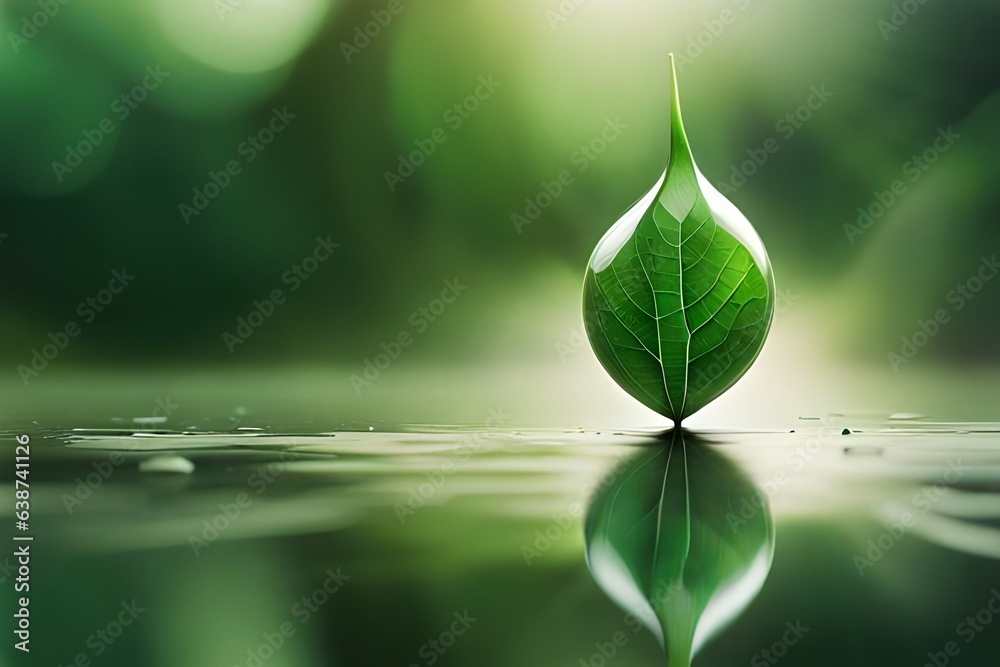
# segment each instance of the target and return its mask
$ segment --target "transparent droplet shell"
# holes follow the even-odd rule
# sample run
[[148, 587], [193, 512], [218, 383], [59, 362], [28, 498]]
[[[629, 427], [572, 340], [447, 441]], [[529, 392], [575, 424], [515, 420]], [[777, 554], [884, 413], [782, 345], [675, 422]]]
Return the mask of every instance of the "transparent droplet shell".
[[763, 243], [748, 219], [705, 178], [696, 166], [683, 128], [673, 59], [671, 55], [671, 144], [667, 164], [657, 183], [614, 224], [597, 245], [588, 265], [584, 291], [584, 318], [589, 340], [599, 360], [615, 381], [638, 400], [677, 423], [711, 402], [739, 380], [759, 355], [773, 318], [775, 295], [773, 272]]

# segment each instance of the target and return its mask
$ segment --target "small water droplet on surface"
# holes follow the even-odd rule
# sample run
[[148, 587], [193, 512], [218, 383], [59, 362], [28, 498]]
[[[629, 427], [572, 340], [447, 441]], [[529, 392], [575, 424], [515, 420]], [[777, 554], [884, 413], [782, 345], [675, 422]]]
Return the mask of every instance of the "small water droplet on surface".
[[139, 471], [149, 473], [174, 473], [189, 474], [193, 472], [195, 468], [194, 464], [188, 459], [178, 456], [158, 456], [139, 462]]

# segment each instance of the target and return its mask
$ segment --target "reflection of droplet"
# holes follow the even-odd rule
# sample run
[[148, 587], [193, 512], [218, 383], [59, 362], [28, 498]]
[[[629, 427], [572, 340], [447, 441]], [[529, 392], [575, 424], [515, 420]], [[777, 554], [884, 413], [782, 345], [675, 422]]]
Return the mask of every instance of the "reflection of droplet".
[[671, 55], [671, 142], [666, 167], [654, 186], [615, 223], [596, 246], [588, 266], [584, 287], [584, 316], [588, 337], [598, 359], [616, 382], [641, 403], [678, 423], [728, 390], [749, 369], [763, 346], [774, 314], [775, 286], [764, 244], [745, 216], [700, 173], [693, 158], [681, 117], [675, 69]]
[[586, 529], [587, 562], [596, 581], [614, 601], [648, 627], [660, 639], [671, 667], [688, 667], [697, 650], [736, 618], [759, 592], [769, 571], [774, 550], [774, 528], [766, 494], [729, 460], [689, 434], [674, 432], [670, 445], [652, 450], [646, 448], [608, 473], [612, 480], [600, 489], [587, 512]]

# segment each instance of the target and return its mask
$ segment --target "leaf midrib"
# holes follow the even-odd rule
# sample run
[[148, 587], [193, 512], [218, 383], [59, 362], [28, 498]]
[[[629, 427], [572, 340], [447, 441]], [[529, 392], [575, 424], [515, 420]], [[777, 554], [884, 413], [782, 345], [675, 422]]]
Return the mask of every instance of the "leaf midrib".
[[678, 247], [678, 273], [680, 306], [684, 319], [686, 336], [684, 366], [684, 374], [683, 395], [680, 414], [676, 415], [678, 420], [683, 420], [687, 400], [690, 366], [690, 347], [692, 334], [684, 294], [683, 229], [683, 221], [679, 220], [677, 225]]
[[[656, 296], [655, 287], [646, 270], [638, 243], [639, 234], [634, 234], [633, 241], [637, 260], [642, 270], [650, 289], [654, 313], [654, 323], [657, 341], [657, 359], [661, 369], [661, 376], [663, 383], [664, 391], [673, 419], [677, 423], [680, 417], [675, 411], [671, 397], [666, 375], [666, 370], [663, 362], [662, 339], [660, 332], [660, 321]], [[658, 228], [651, 215], [651, 223]], [[658, 195], [653, 204], [655, 210], [656, 202], [658, 202]], [[664, 184], [670, 176], [664, 178]]]

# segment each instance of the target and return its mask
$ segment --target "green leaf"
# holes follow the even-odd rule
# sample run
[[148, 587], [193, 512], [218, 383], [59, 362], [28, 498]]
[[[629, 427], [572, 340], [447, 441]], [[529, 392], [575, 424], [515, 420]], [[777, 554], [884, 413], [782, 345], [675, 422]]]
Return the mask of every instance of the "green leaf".
[[589, 263], [584, 288], [584, 314], [589, 341], [605, 369], [620, 386], [648, 407], [678, 423], [718, 397], [742, 377], [759, 354], [771, 324], [774, 307], [774, 283], [764, 245], [744, 215], [708, 182], [695, 165], [682, 124], [673, 59], [671, 54], [672, 100], [671, 144], [666, 169], [655, 186], [623, 215], [598, 244]]
[[665, 649], [670, 667], [687, 667], [701, 646], [731, 622], [757, 595], [769, 572], [774, 550], [774, 528], [766, 496], [731, 461], [691, 435], [674, 429], [670, 445], [642, 451], [614, 470], [613, 483], [603, 486], [593, 500], [586, 517], [587, 562], [596, 581], [614, 601], [653, 631]]

